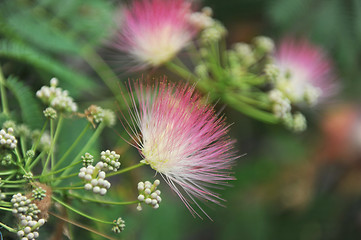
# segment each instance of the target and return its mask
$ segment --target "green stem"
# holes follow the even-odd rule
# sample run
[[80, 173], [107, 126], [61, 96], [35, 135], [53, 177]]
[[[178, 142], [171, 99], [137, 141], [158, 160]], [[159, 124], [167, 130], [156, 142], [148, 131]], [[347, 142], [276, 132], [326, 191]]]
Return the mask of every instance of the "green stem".
[[170, 61], [171, 62], [167, 62], [165, 65], [167, 68], [176, 74], [177, 74], [181, 77], [187, 80], [189, 79], [193, 81], [194, 82], [198, 81], [197, 80], [196, 76], [194, 76], [192, 72], [191, 72], [187, 69], [175, 63]]
[[[50, 129], [51, 141], [53, 145], [54, 139], [54, 119], [51, 118], [50, 121]], [[54, 165], [54, 153], [53, 149], [49, 152], [48, 159], [50, 154], [51, 162], [51, 166], [50, 168], [51, 170]], [[46, 162], [45, 166], [43, 170], [47, 167], [47, 162]], [[60, 123], [60, 118], [59, 121]]]
[[238, 94], [234, 97], [236, 97], [240, 100], [247, 103], [248, 104], [255, 105], [263, 109], [267, 110], [271, 107], [270, 106], [267, 102], [262, 101], [252, 98], [245, 96], [241, 94]]
[[24, 188], [24, 185], [1, 185], [1, 188]]
[[139, 167], [146, 165], [145, 163], [139, 163], [135, 165], [134, 165], [118, 171], [108, 174], [107, 173], [107, 177], [109, 177], [120, 174], [124, 173]]
[[11, 207], [12, 205], [10, 203], [3, 201], [0, 200], [0, 205], [3, 207]]
[[48, 174], [36, 176], [32, 177], [35, 179], [48, 176], [53, 175], [57, 173], [63, 172], [64, 171], [69, 168], [71, 168], [76, 165], [82, 162], [82, 160], [79, 161], [68, 166], [58, 170], [49, 172]]
[[[73, 225], [86, 230], [93, 233], [103, 237], [110, 240], [115, 240], [115, 239], [104, 234], [96, 231], [91, 228], [88, 227], [75, 222], [61, 216], [54, 213], [50, 211], [48, 211], [49, 214], [60, 219], [65, 222], [69, 223]], [[69, 239], [73, 239], [72, 234], [71, 236], [70, 234]], [[73, 231], [68, 231], [71, 232]]]
[[107, 224], [113, 225], [113, 222], [110, 222], [99, 219], [96, 218], [88, 215], [84, 213], [79, 211], [80, 210], [75, 209], [69, 205], [63, 202], [57, 198], [53, 196], [52, 197], [53, 201], [54, 200], [65, 207], [74, 212], [82, 216], [94, 221], [102, 223]]
[[0, 207], [0, 211], [1, 210], [12, 212], [12, 209], [10, 208]]
[[40, 153], [37, 157], [31, 164], [28, 169], [29, 169], [29, 171], [39, 162], [45, 153], [45, 151], [44, 151]]
[[52, 140], [48, 156], [44, 165], [43, 168], [42, 174], [44, 174], [47, 169], [48, 164], [51, 156], [54, 149], [55, 143], [59, 135], [62, 125], [63, 120], [63, 116], [60, 114], [58, 123], [56, 129], [54, 138]]
[[75, 194], [68, 194], [69, 196], [77, 198], [84, 200], [93, 202], [97, 203], [113, 205], [128, 205], [140, 203], [140, 201], [139, 200], [123, 202], [116, 202], [108, 201], [98, 200], [96, 199], [83, 197]]
[[9, 116], [9, 112], [7, 100], [6, 94], [5, 83], [5, 79], [3, 75], [1, 67], [0, 68], [0, 88], [1, 98], [2, 106], [2, 110], [5, 115]]
[[28, 173], [27, 172], [24, 168], [22, 164], [22, 159], [20, 155], [17, 147], [16, 147], [14, 152], [17, 158], [17, 162], [14, 164], [16, 165], [23, 170], [24, 173]]
[[[109, 88], [116, 98], [120, 97], [120, 100], [122, 100], [119, 94], [119, 93], [120, 92], [115, 90], [118, 89], [123, 92], [126, 92], [124, 87], [120, 82], [117, 76], [107, 64], [97, 53], [92, 47], [88, 46], [87, 46], [82, 49], [81, 55], [82, 53], [83, 58], [92, 68], [99, 76], [106, 85]], [[118, 81], [119, 85], [116, 84]]]
[[18, 232], [16, 230], [6, 225], [1, 222], [0, 221], [0, 226], [1, 226], [7, 230], [7, 231], [15, 233], [16, 232]]
[[76, 187], [73, 186], [69, 187], [61, 187], [53, 188], [53, 190], [80, 190], [85, 188], [83, 186], [79, 187]]
[[26, 151], [24, 150], [26, 149], [24, 137], [20, 137], [20, 141], [22, 153], [22, 154], [25, 158]]
[[39, 143], [40, 143], [41, 138], [43, 134], [44, 133], [47, 126], [48, 121], [47, 120], [44, 124], [40, 134], [35, 144], [33, 145], [32, 150], [35, 151], [36, 151], [37, 148]]
[[88, 123], [80, 134], [75, 141], [68, 149], [65, 153], [57, 163], [54, 167], [53, 169], [57, 169], [63, 162], [71, 152], [78, 144], [91, 125], [92, 124]]
[[11, 183], [9, 184], [18, 183], [23, 183], [27, 181], [25, 180], [21, 179], [23, 180], [11, 180], [13, 181], [9, 180], [1, 180], [0, 182], [3, 183]]
[[18, 191], [14, 192], [3, 192], [3, 194], [8, 195], [13, 195], [19, 193], [24, 194], [24, 191]]
[[15, 175], [15, 173], [12, 174], [6, 177], [5, 181], [12, 179]]
[[67, 176], [64, 176], [52, 179], [52, 181], [56, 181], [65, 179], [73, 177], [78, 175], [78, 173], [73, 173], [75, 174], [71, 174]]
[[15, 171], [17, 170], [7, 170], [9, 171], [0, 172], [0, 176], [5, 175], [9, 175], [17, 172]]
[[263, 111], [259, 110], [244, 103], [236, 100], [235, 99], [230, 97], [226, 94], [225, 94], [223, 100], [235, 109], [249, 116], [259, 120], [262, 121], [273, 124], [276, 124], [280, 121], [273, 114]]
[[[97, 128], [95, 132], [94, 132], [92, 136], [88, 141], [86, 145], [85, 145], [74, 159], [73, 162], [81, 157], [81, 155], [85, 153], [91, 146], [99, 136], [102, 131], [103, 130], [105, 126], [103, 122], [102, 122]], [[67, 174], [71, 169], [69, 168], [65, 170], [60, 176], [61, 177]], [[58, 181], [56, 181], [55, 184], [56, 185], [60, 182]]]

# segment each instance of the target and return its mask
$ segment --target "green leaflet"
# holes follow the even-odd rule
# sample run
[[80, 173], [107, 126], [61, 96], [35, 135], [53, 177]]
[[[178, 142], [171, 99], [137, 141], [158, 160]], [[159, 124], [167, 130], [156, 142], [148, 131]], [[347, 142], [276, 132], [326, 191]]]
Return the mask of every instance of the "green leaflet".
[[62, 63], [55, 60], [50, 57], [27, 46], [18, 43], [2, 40], [0, 43], [0, 57], [3, 57], [16, 60], [22, 62], [24, 62], [37, 68], [48, 73], [50, 77], [49, 78], [53, 77], [57, 77], [60, 81], [63, 88], [68, 90], [73, 96], [76, 95], [82, 91], [91, 89], [96, 85], [93, 81], [78, 73]]
[[42, 117], [41, 109], [39, 103], [36, 99], [35, 94], [30, 88], [19, 81], [14, 77], [9, 77], [6, 82], [7, 87], [12, 93], [15, 97], [19, 104], [21, 112], [22, 122], [29, 126], [31, 129], [41, 128], [42, 124], [44, 120]]
[[98, 44], [109, 35], [112, 25], [114, 7], [108, 1], [96, 0], [65, 0], [61, 1], [51, 0], [44, 0], [22, 1], [18, 0], [10, 1], [8, 0], [0, 3], [0, 14], [2, 17], [1, 21], [10, 30], [16, 34], [19, 39], [35, 48], [37, 48], [54, 53], [61, 54], [74, 54], [79, 56], [79, 51], [84, 44], [94, 46]]

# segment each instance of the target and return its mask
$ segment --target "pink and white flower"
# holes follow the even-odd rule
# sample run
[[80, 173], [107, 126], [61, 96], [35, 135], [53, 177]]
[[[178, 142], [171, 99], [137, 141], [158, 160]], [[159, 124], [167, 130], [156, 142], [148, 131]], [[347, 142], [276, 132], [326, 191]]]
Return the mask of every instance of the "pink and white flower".
[[189, 16], [191, 13], [191, 4], [183, 0], [135, 0], [129, 8], [124, 11], [125, 18], [115, 46], [122, 51], [128, 54], [131, 60], [131, 64], [136, 65], [136, 68], [144, 68], [150, 66], [156, 67], [170, 60], [191, 41], [196, 32], [194, 27], [189, 23]]
[[217, 188], [221, 185], [227, 185], [227, 181], [235, 179], [230, 174], [230, 169], [237, 158], [233, 149], [234, 141], [227, 136], [228, 128], [222, 117], [218, 117], [212, 107], [205, 104], [200, 95], [196, 93], [194, 88], [185, 84], [173, 84], [164, 80], [154, 83], [152, 87], [138, 83], [135, 91], [129, 91], [133, 103], [129, 106], [129, 113], [132, 121], [127, 123], [126, 130], [136, 144], [134, 145], [139, 151], [143, 158], [142, 162], [148, 164], [161, 175], [168, 184], [177, 194], [193, 214], [200, 216], [189, 203], [193, 202], [208, 216], [197, 203], [196, 199], [208, 201], [221, 205], [222, 198], [210, 188]]
[[334, 78], [332, 68], [332, 63], [330, 59], [328, 59], [323, 49], [310, 43], [307, 39], [298, 40], [290, 38], [284, 38], [275, 53], [275, 64], [280, 70], [281, 78], [277, 87], [283, 91], [291, 101], [296, 103], [304, 101], [314, 105], [319, 97], [323, 98], [332, 95], [335, 86], [333, 82]]

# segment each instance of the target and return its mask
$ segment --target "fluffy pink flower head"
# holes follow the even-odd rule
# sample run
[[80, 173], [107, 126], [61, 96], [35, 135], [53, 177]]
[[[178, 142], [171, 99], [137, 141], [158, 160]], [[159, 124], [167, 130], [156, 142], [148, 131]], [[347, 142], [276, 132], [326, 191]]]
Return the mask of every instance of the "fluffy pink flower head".
[[132, 6], [125, 11], [125, 17], [116, 47], [128, 54], [138, 68], [143, 68], [149, 66], [158, 66], [166, 62], [172, 58], [183, 48], [190, 42], [195, 33], [195, 29], [189, 22], [189, 16], [191, 12], [191, 5], [183, 0], [135, 0]]
[[332, 94], [332, 90], [334, 86], [334, 77], [332, 73], [332, 63], [330, 59], [328, 59], [323, 49], [310, 43], [307, 39], [298, 40], [290, 38], [284, 38], [281, 42], [275, 54], [275, 64], [279, 69], [282, 76], [287, 76], [288, 80], [281, 82], [281, 87], [294, 102], [299, 102], [305, 100], [315, 103], [318, 97], [326, 97]]
[[211, 106], [206, 105], [199, 94], [195, 93], [194, 88], [185, 84], [173, 84], [164, 81], [154, 83], [152, 87], [137, 84], [135, 94], [131, 91], [132, 106], [129, 106], [129, 113], [132, 120], [127, 130], [143, 158], [142, 162], [148, 164], [161, 175], [168, 184], [177, 194], [193, 214], [200, 216], [189, 203], [194, 202], [204, 214], [208, 216], [197, 203], [196, 199], [209, 201], [221, 205], [222, 198], [210, 188], [219, 188], [219, 185], [226, 185], [228, 180], [235, 180], [230, 174], [230, 169], [236, 158], [232, 140], [227, 136], [228, 128], [223, 118], [218, 117]]

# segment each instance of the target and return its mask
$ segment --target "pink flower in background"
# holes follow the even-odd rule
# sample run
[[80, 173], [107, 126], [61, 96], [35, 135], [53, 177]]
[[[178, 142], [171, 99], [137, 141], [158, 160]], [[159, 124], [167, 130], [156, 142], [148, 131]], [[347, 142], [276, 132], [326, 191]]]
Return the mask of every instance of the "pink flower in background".
[[190, 24], [188, 19], [191, 12], [190, 4], [182, 0], [135, 0], [129, 8], [125, 10], [125, 18], [115, 46], [122, 51], [128, 54], [131, 59], [131, 64], [136, 68], [144, 68], [148, 66], [158, 66], [170, 60], [183, 48], [189, 43], [196, 32], [194, 28]]
[[194, 88], [184, 84], [174, 84], [162, 81], [150, 87], [139, 84], [136, 88], [135, 94], [131, 91], [132, 106], [128, 106], [132, 122], [128, 124], [128, 132], [136, 144], [136, 147], [144, 158], [143, 162], [150, 165], [153, 169], [160, 173], [168, 184], [178, 195], [192, 213], [199, 215], [190, 205], [192, 201], [208, 216], [197, 203], [195, 198], [221, 204], [222, 200], [218, 194], [210, 190], [210, 188], [219, 188], [219, 185], [226, 185], [228, 180], [234, 180], [229, 171], [235, 160], [237, 158], [233, 149], [233, 141], [227, 136], [228, 128], [223, 118], [217, 116], [213, 108], [205, 104], [200, 95], [194, 92]]
[[313, 104], [316, 102], [319, 97], [328, 97], [334, 92], [335, 88], [333, 80], [334, 80], [332, 65], [331, 61], [320, 47], [314, 45], [306, 39], [299, 40], [290, 38], [284, 38], [281, 42], [275, 54], [275, 64], [279, 69], [281, 74], [287, 78], [287, 81], [280, 81], [281, 86], [280, 86], [292, 101], [297, 102], [305, 100]]

